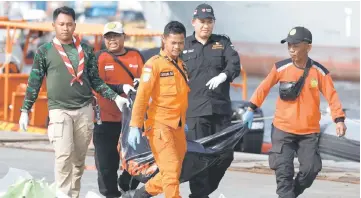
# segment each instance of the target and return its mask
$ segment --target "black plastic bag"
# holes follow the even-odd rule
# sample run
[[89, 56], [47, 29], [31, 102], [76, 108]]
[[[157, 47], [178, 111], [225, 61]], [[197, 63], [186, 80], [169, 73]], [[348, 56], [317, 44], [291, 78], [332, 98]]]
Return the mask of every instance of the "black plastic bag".
[[[245, 127], [244, 128], [242, 122], [231, 126], [213, 135], [202, 138], [196, 141], [187, 140], [187, 152], [183, 162], [182, 171], [180, 179], [181, 183], [189, 180], [200, 172], [218, 163], [220, 164], [229, 151], [233, 151], [234, 147], [249, 129]], [[145, 136], [141, 136], [140, 144], [137, 145], [136, 150], [129, 146], [127, 140], [129, 132], [129, 123], [131, 119], [131, 108], [124, 108], [122, 115], [122, 134], [120, 139], [121, 147], [121, 157], [123, 169], [129, 172], [134, 178], [143, 183], [145, 183], [156, 174], [158, 173], [158, 168], [154, 160], [153, 155], [149, 146], [147, 138]]]

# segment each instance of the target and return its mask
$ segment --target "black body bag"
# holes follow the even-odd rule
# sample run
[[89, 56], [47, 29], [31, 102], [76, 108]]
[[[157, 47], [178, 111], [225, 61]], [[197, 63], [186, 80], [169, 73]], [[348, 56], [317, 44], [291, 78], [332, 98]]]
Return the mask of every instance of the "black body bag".
[[311, 59], [308, 59], [306, 67], [303, 74], [299, 79], [297, 82], [289, 82], [281, 81], [280, 83], [279, 90], [280, 98], [283, 100], [288, 101], [292, 101], [296, 99], [299, 95], [304, 85], [305, 80], [307, 77], [310, 69], [312, 65], [313, 64]]

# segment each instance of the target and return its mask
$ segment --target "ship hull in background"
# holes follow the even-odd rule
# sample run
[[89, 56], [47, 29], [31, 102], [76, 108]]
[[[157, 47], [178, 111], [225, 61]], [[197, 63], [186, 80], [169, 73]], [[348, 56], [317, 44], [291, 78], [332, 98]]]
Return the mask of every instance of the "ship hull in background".
[[[214, 33], [226, 34], [230, 37], [240, 55], [242, 64], [248, 75], [259, 76], [266, 76], [274, 63], [281, 60], [289, 57], [287, 51], [287, 46], [280, 44], [280, 40], [287, 36], [287, 32], [294, 26], [304, 26], [311, 30], [313, 37], [313, 47], [310, 53], [310, 57], [324, 65], [329, 70], [335, 80], [360, 81], [360, 2], [241, 2], [224, 2], [210, 1], [209, 3], [215, 9], [216, 23]], [[163, 31], [165, 24], [172, 20], [177, 20], [181, 22], [187, 27], [187, 35], [193, 34], [193, 28], [191, 24], [192, 16], [195, 7], [204, 2], [198, 1], [189, 1], [185, 2], [175, 1], [162, 2], [146, 1], [142, 1], [141, 4], [148, 24], [151, 28]]]

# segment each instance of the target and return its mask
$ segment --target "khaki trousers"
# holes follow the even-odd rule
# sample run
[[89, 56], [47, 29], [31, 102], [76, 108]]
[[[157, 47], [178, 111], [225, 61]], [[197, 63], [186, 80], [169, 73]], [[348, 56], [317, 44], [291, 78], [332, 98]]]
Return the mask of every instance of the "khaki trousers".
[[78, 198], [81, 186], [80, 182], [84, 171], [86, 153], [88, 149], [94, 127], [93, 120], [93, 112], [92, 105], [91, 104], [76, 110], [72, 110], [54, 109], [49, 111], [50, 120], [48, 128], [48, 134], [50, 142], [53, 144], [55, 152], [55, 180], [57, 189], [69, 196], [73, 198]]

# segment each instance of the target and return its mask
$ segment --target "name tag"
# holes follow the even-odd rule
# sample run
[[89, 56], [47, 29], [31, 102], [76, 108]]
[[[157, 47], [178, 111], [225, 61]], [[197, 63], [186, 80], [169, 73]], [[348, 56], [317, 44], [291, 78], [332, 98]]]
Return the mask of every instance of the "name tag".
[[165, 77], [174, 76], [174, 75], [173, 71], [169, 71], [165, 72], [161, 72], [160, 74], [160, 77]]

